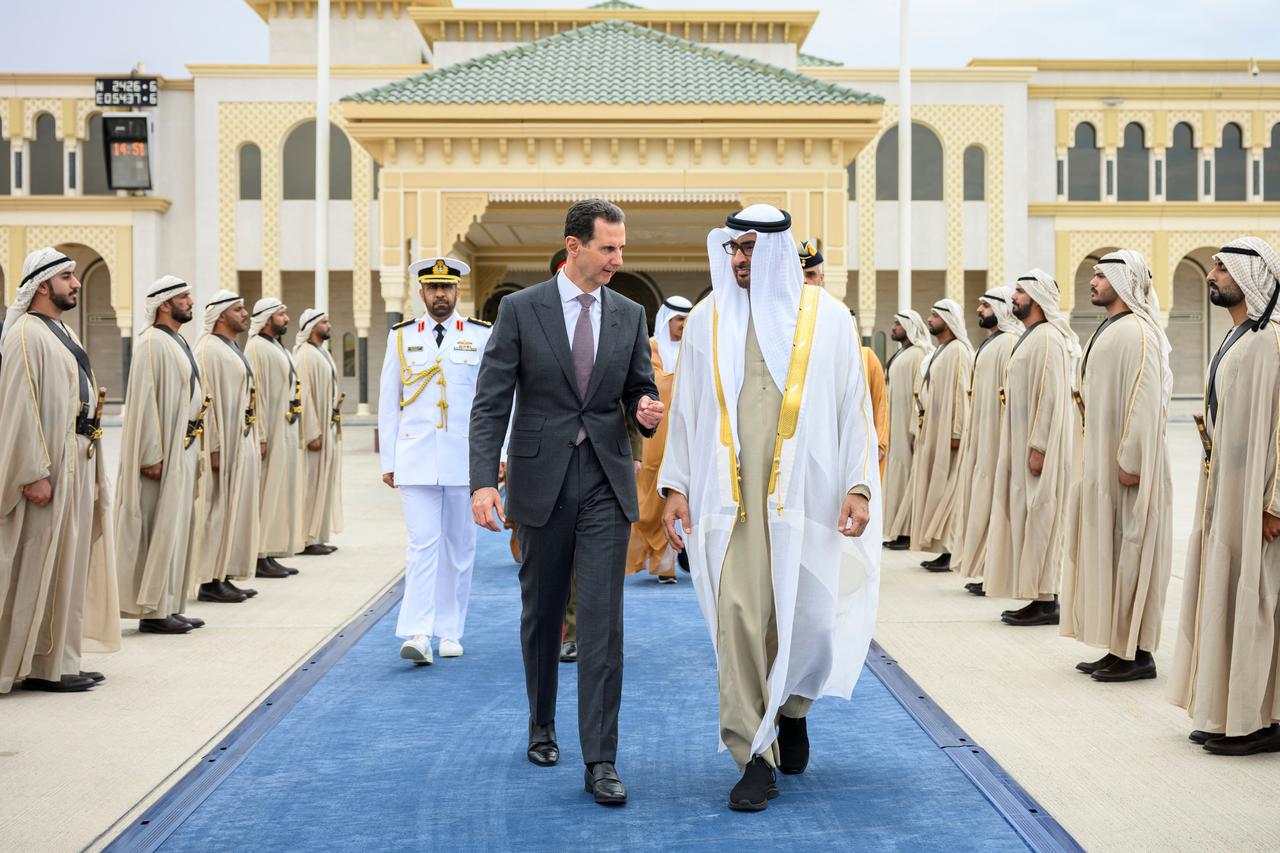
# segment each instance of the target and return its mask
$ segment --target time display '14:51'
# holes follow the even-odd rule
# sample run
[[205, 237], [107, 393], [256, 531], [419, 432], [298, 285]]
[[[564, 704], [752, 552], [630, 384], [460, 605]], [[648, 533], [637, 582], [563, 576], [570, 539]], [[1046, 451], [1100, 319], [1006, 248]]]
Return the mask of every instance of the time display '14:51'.
[[147, 143], [142, 141], [135, 141], [131, 142], [112, 142], [112, 156], [125, 156], [144, 157], [147, 153]]

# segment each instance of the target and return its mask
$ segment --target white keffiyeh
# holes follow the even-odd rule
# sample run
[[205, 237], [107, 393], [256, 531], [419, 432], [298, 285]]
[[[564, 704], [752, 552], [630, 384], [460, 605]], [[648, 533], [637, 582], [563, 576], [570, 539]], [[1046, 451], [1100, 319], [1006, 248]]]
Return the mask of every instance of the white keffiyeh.
[[654, 335], [663, 367], [666, 372], [674, 372], [680, 349], [680, 342], [671, 338], [670, 321], [677, 316], [687, 315], [694, 305], [683, 296], [672, 296], [664, 299], [656, 315]]
[[264, 297], [254, 304], [250, 319], [249, 337], [259, 334], [276, 311], [286, 307], [280, 300], [272, 297]]
[[1046, 272], [1038, 268], [1034, 268], [1026, 274], [1018, 278], [1018, 283], [1034, 302], [1041, 306], [1048, 323], [1064, 336], [1073, 365], [1081, 357], [1081, 346], [1077, 335], [1072, 328], [1067, 314], [1060, 310], [1060, 292], [1057, 282]]
[[5, 315], [3, 328], [0, 332], [0, 342], [10, 332], [16, 322], [28, 311], [37, 289], [38, 285], [65, 271], [75, 269], [75, 262], [60, 251], [52, 247], [45, 247], [29, 254], [23, 263], [23, 276], [14, 301], [8, 308]]
[[327, 317], [327, 313], [314, 308], [309, 308], [304, 311], [299, 321], [299, 328], [295, 338], [295, 348], [303, 345], [308, 340], [316, 322]]
[[1000, 331], [1017, 335], [1021, 335], [1025, 329], [1021, 322], [1014, 316], [1012, 300], [1013, 288], [1006, 286], [1000, 286], [987, 291], [979, 300], [991, 308], [997, 321], [997, 327]]
[[191, 293], [191, 288], [189, 284], [176, 276], [166, 275], [157, 280], [146, 293], [144, 304], [144, 314], [146, 321], [146, 327], [154, 326], [159, 306], [179, 295]]
[[1152, 275], [1142, 254], [1131, 250], [1120, 250], [1105, 255], [1094, 268], [1095, 272], [1105, 276], [1119, 298], [1139, 319], [1146, 323], [1154, 330], [1161, 345], [1163, 388], [1164, 401], [1166, 406], [1172, 397], [1173, 378], [1170, 363], [1171, 346], [1160, 320], [1160, 307], [1157, 293], [1152, 285]]
[[939, 301], [933, 305], [932, 310], [937, 313], [959, 341], [971, 346], [968, 336], [962, 308], [955, 300], [947, 298]]
[[1255, 328], [1260, 328], [1271, 320], [1276, 319], [1275, 312], [1277, 296], [1280, 291], [1280, 257], [1270, 245], [1256, 237], [1244, 236], [1229, 242], [1213, 258], [1223, 264], [1244, 293], [1248, 317], [1255, 322]]
[[201, 337], [211, 334], [218, 318], [237, 303], [243, 303], [243, 298], [232, 292], [224, 289], [218, 291], [206, 305], [204, 311]]

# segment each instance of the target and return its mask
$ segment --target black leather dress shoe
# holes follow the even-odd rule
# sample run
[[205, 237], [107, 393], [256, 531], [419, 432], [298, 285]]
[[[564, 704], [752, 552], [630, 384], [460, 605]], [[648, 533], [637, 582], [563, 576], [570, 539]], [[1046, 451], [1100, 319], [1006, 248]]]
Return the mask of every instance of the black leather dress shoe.
[[139, 620], [139, 633], [145, 633], [165, 634], [172, 635], [189, 633], [194, 627], [183, 620], [171, 615], [162, 619], [155, 618], [143, 619]]
[[562, 642], [559, 660], [563, 663], [575, 663], [578, 659], [578, 647], [576, 642]]
[[908, 550], [910, 545], [910, 538], [906, 536], [900, 536], [895, 539], [883, 542], [883, 548], [890, 550]]
[[965, 589], [970, 594], [980, 597], [984, 597], [986, 596], [984, 584], [981, 582], [966, 584]]
[[83, 678], [90, 678], [95, 684], [99, 684], [105, 681], [106, 677], [103, 673], [95, 671], [81, 671], [77, 674]]
[[187, 622], [194, 630], [205, 626], [206, 621], [197, 617], [190, 617], [180, 613], [178, 614], [174, 614], [174, 618]]
[[1121, 659], [1113, 654], [1109, 653], [1103, 657], [1095, 661], [1087, 662], [1081, 662], [1075, 665], [1075, 669], [1083, 673], [1092, 675], [1096, 671], [1107, 668]]
[[1214, 733], [1201, 730], [1194, 730], [1189, 734], [1188, 738], [1191, 742], [1202, 745], [1212, 739], [1222, 737], [1223, 733]]
[[26, 690], [60, 693], [81, 692], [87, 691], [95, 685], [94, 680], [88, 676], [74, 675], [63, 675], [56, 681], [28, 677], [22, 681], [22, 687]]
[[197, 600], [206, 602], [225, 603], [239, 603], [244, 601], [249, 597], [241, 592], [234, 591], [227, 584], [221, 581], [211, 581], [200, 585]]
[[545, 725], [539, 726], [530, 721], [529, 728], [529, 739], [527, 751], [527, 756], [530, 762], [539, 766], [552, 766], [558, 763], [559, 753], [554, 722]]
[[298, 555], [317, 556], [323, 556], [328, 555], [332, 552], [329, 547], [316, 543], [314, 543], [305, 547]]
[[604, 805], [624, 805], [627, 800], [627, 790], [620, 780], [612, 762], [598, 762], [586, 767], [584, 774], [584, 782], [585, 790], [592, 795], [596, 803]]
[[267, 561], [272, 567], [285, 572], [289, 575], [295, 575], [299, 574], [299, 570], [295, 568], [283, 565], [274, 557], [266, 557]]
[[269, 558], [261, 557], [257, 560], [255, 573], [255, 577], [260, 578], [276, 579], [288, 577], [289, 575], [288, 571], [283, 568], [277, 568], [272, 565]]
[[951, 571], [950, 567], [951, 553], [943, 553], [931, 560], [922, 561], [920, 565], [929, 571], [934, 572], [947, 572]]
[[691, 570], [688, 555], [686, 551], [682, 551], [677, 554], [676, 559], [677, 564], [684, 572], [689, 573]]
[[1274, 724], [1244, 736], [1229, 737], [1220, 735], [1212, 738], [1205, 743], [1203, 747], [1208, 752], [1221, 755], [1240, 756], [1271, 752], [1280, 752], [1280, 726]]
[[1131, 661], [1118, 658], [1107, 667], [1098, 669], [1092, 673], [1092, 680], [1100, 682], [1124, 682], [1155, 678], [1157, 674], [1156, 665], [1152, 656], [1149, 652], [1138, 650], [1136, 657]]
[[1007, 612], [1000, 618], [1004, 623], [1013, 626], [1031, 626], [1058, 625], [1060, 620], [1059, 605], [1056, 598], [1052, 601], [1034, 601], [1018, 611]]
[[807, 732], [807, 722], [805, 718], [792, 718], [779, 714], [778, 737], [779, 755], [778, 770], [787, 775], [796, 775], [804, 772], [807, 766], [810, 750]]
[[762, 757], [756, 755], [746, 767], [739, 782], [734, 786], [729, 795], [729, 808], [736, 811], [760, 811], [767, 808], [768, 800], [778, 797], [775, 772]]
[[257, 596], [259, 592], [255, 589], [247, 588], [240, 588], [234, 585], [230, 580], [223, 581], [224, 586], [234, 592], [240, 593], [247, 598], [251, 598]]

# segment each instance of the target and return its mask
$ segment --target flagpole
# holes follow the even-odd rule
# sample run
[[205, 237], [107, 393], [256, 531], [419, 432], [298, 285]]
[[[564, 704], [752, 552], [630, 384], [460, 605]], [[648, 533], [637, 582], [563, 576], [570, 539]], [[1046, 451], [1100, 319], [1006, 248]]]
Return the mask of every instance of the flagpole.
[[315, 210], [314, 223], [315, 260], [314, 307], [321, 311], [328, 312], [329, 292], [328, 248], [328, 222], [330, 138], [330, 0], [318, 0], [316, 11], [318, 32], [316, 66]]
[[905, 311], [911, 308], [912, 271], [911, 243], [912, 152], [911, 93], [909, 35], [909, 0], [899, 0], [900, 4], [899, 120], [898, 125], [898, 210], [899, 216], [898, 311]]

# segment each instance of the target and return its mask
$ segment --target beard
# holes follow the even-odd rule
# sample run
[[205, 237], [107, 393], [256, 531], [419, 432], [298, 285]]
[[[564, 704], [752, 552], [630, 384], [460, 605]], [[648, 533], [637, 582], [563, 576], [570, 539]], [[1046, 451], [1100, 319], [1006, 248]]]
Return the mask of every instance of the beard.
[[998, 324], [998, 318], [993, 314], [979, 317], [979, 328], [988, 329], [996, 327]]
[[329, 341], [331, 337], [331, 333], [328, 331], [321, 331], [317, 333], [317, 337], [322, 341]]
[[64, 311], [73, 309], [76, 307], [78, 300], [76, 295], [71, 293], [62, 294], [56, 293], [50, 293], [50, 301], [60, 310]]
[[270, 325], [270, 335], [278, 339], [284, 336], [288, 329], [288, 323], [278, 325], [274, 324]]
[[1215, 285], [1210, 285], [1209, 290], [1209, 301], [1213, 304], [1225, 308], [1230, 308], [1240, 304], [1244, 298], [1243, 291], [1238, 289], [1232, 290], [1225, 290]]
[[1026, 320], [1030, 316], [1032, 309], [1032, 304], [1029, 300], [1026, 304], [1022, 304], [1015, 302], [1013, 306], [1013, 315], [1019, 320]]
[[180, 325], [189, 322], [193, 319], [193, 312], [190, 310], [184, 311], [175, 308], [171, 310], [171, 316], [174, 321]]

